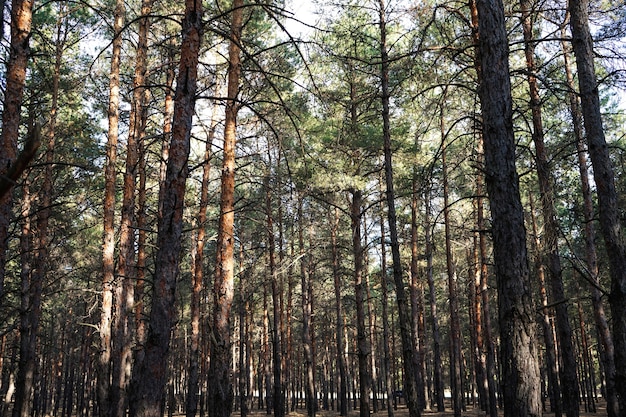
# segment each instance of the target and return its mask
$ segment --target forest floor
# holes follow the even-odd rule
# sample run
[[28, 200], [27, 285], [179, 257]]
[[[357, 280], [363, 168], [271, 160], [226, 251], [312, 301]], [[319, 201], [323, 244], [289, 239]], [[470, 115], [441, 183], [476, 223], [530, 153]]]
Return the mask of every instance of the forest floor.
[[[606, 409], [603, 401], [599, 400], [596, 404], [596, 412], [589, 412], [585, 411], [581, 403], [580, 417], [591, 417], [606, 416]], [[454, 414], [448, 404], [446, 410], [447, 411], [443, 412], [426, 411], [422, 412], [422, 417], [453, 417]], [[462, 413], [462, 417], [485, 417], [485, 413], [479, 409], [468, 406], [466, 411]], [[408, 409], [403, 405], [399, 405], [394, 412], [394, 417], [409, 417]], [[337, 411], [325, 411], [321, 410], [316, 413], [316, 417], [336, 417], [339, 415]], [[297, 410], [289, 413], [288, 417], [306, 417], [306, 410]], [[268, 417], [267, 413], [263, 411], [254, 411], [249, 414], [249, 417]], [[374, 417], [387, 417], [386, 409], [370, 415]], [[359, 417], [359, 410], [353, 410], [349, 412], [348, 417]], [[555, 413], [544, 412], [543, 417], [552, 417]], [[234, 417], [239, 414], [236, 410], [232, 415]], [[503, 415], [502, 410], [500, 410], [499, 415]]]

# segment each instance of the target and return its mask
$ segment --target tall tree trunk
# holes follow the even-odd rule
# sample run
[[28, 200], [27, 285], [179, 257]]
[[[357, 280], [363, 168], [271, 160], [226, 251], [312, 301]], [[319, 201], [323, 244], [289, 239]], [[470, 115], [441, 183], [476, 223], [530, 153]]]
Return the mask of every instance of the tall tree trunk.
[[479, 28], [479, 52], [481, 59], [482, 78], [479, 90], [482, 112], [485, 155], [485, 177], [490, 200], [493, 225], [494, 257], [497, 281], [501, 338], [501, 359], [504, 384], [503, 397], [505, 415], [512, 417], [540, 416], [542, 412], [540, 394], [540, 376], [535, 332], [534, 311], [529, 283], [529, 271], [523, 213], [519, 191], [519, 181], [515, 167], [515, 144], [512, 119], [512, 104], [508, 58], [508, 46], [504, 16], [504, 8], [501, 0], [477, 0]]
[[[189, 342], [189, 365], [188, 386], [186, 402], [186, 417], [194, 417], [197, 412], [199, 396], [198, 394], [200, 374], [201, 304], [202, 291], [205, 287], [204, 282], [204, 247], [206, 242], [207, 212], [209, 201], [210, 163], [213, 141], [217, 124], [217, 103], [214, 102], [210, 125], [206, 140], [203, 161], [203, 173], [201, 182], [199, 208], [196, 216], [197, 228], [195, 232], [194, 246], [191, 255], [192, 296], [190, 308], [191, 324], [191, 330]], [[215, 91], [219, 92], [220, 88], [216, 84]]]
[[362, 417], [368, 417], [370, 414], [370, 407], [369, 400], [371, 393], [371, 378], [369, 365], [370, 355], [370, 349], [365, 320], [365, 284], [363, 278], [364, 269], [363, 262], [363, 252], [361, 232], [362, 208], [362, 194], [360, 190], [354, 190], [350, 192], [352, 196], [351, 207], [352, 246], [354, 262], [354, 276], [355, 294], [357, 341], [357, 351], [359, 375], [359, 415]]
[[424, 210], [425, 238], [425, 255], [427, 264], [426, 269], [426, 273], [429, 290], [429, 299], [431, 318], [431, 328], [433, 340], [433, 370], [434, 400], [437, 406], [437, 411], [441, 412], [445, 411], [444, 396], [444, 389], [441, 354], [441, 337], [436, 302], [437, 298], [433, 270], [433, 257], [432, 226], [430, 212], [431, 208], [430, 195], [430, 190], [427, 190], [424, 200], [425, 206]]
[[[455, 417], [460, 417], [463, 409], [463, 383], [461, 373], [462, 360], [461, 353], [461, 340], [458, 296], [456, 264], [452, 250], [452, 241], [449, 208], [449, 195], [447, 157], [447, 147], [445, 143], [446, 134], [442, 106], [442, 113], [440, 116], [440, 126], [442, 138], [442, 170], [443, 192], [444, 208], [443, 206], [445, 237], [446, 261], [446, 267], [448, 278], [448, 299], [450, 315], [450, 330], [449, 334], [450, 342], [450, 376], [451, 384], [453, 409]], [[445, 104], [445, 98], [442, 104]]]
[[186, 0], [185, 14], [183, 19], [181, 57], [179, 69], [172, 132], [172, 137], [163, 194], [162, 213], [158, 222], [154, 283], [148, 333], [142, 358], [135, 366], [129, 400], [131, 416], [144, 417], [154, 417], [161, 416], [167, 378], [167, 366], [171, 331], [177, 315], [174, 310], [176, 282], [179, 270], [185, 187], [188, 171], [188, 162], [192, 122], [195, 106], [195, 94], [197, 83], [197, 64], [202, 36], [203, 14], [201, 2], [197, 0]]
[[308, 417], [314, 417], [316, 413], [316, 406], [315, 389], [313, 347], [311, 323], [312, 319], [312, 303], [310, 289], [310, 273], [304, 259], [305, 254], [304, 239], [304, 222], [302, 204], [302, 196], [299, 196], [298, 205], [298, 237], [300, 264], [301, 287], [302, 299], [301, 299], [303, 319], [302, 326], [302, 339], [304, 358], [304, 376], [306, 411]]
[[572, 332], [568, 314], [568, 303], [565, 297], [558, 243], [558, 236], [560, 228], [554, 203], [554, 191], [553, 178], [545, 146], [542, 119], [541, 99], [536, 75], [535, 54], [535, 40], [533, 34], [533, 16], [531, 10], [535, 7], [530, 0], [521, 0], [520, 5], [522, 17], [526, 63], [527, 68], [533, 131], [532, 136], [535, 147], [535, 155], [544, 221], [544, 236], [550, 282], [555, 305], [557, 334], [560, 354], [560, 377], [562, 389], [564, 411], [568, 417], [579, 417], [579, 397], [575, 355], [572, 340]]
[[550, 411], [554, 413], [556, 417], [562, 416], [561, 393], [561, 389], [558, 377], [557, 368], [557, 364], [556, 345], [552, 328], [551, 317], [546, 289], [545, 268], [544, 263], [541, 258], [541, 246], [535, 212], [534, 200], [531, 192], [529, 194], [531, 222], [533, 234], [533, 248], [536, 254], [535, 266], [538, 279], [541, 307], [542, 326], [545, 349], [545, 364], [548, 382], [548, 394], [550, 401]]
[[[29, 40], [31, 32], [33, 0], [13, 0], [11, 7], [11, 37], [8, 61], [5, 76], [5, 84], [2, 114], [2, 130], [0, 134], [0, 178], [4, 178], [11, 170], [16, 162], [22, 100], [29, 54]], [[8, 184], [4, 193], [0, 193], [0, 307], [5, 298], [4, 289], [4, 282], [6, 270], [6, 254], [8, 246], [9, 228], [12, 216], [12, 184]]]
[[[607, 375], [606, 382], [607, 417], [617, 417], [619, 413], [619, 404], [616, 394], [614, 374], [615, 375], [614, 347], [611, 333], [605, 311], [600, 286], [597, 253], [596, 248], [596, 229], [595, 229], [593, 200], [589, 177], [587, 155], [584, 142], [583, 119], [581, 112], [579, 98], [576, 92], [573, 75], [571, 70], [570, 53], [566, 42], [562, 41], [561, 46], [563, 50], [564, 64], [569, 92], [569, 102], [573, 128], [576, 141], [579, 171], [581, 182], [581, 188], [583, 199], [583, 213], [585, 228], [585, 253], [587, 270], [593, 283], [590, 288], [595, 323], [601, 343], [602, 355], [601, 355], [603, 367]], [[561, 29], [562, 39], [567, 37], [565, 22]]]
[[386, 38], [387, 34], [385, 10], [385, 0], [379, 0], [378, 8], [379, 14], [380, 45], [381, 61], [381, 70], [383, 137], [384, 163], [385, 170], [386, 198], [388, 209], [388, 224], [391, 243], [393, 266], [393, 274], [396, 292], [396, 300], [398, 305], [399, 323], [402, 342], [402, 355], [404, 362], [404, 388], [403, 392], [406, 399], [410, 417], [419, 417], [420, 413], [417, 388], [415, 380], [412, 376], [416, 374], [414, 359], [415, 355], [411, 335], [411, 326], [409, 310], [403, 275], [397, 226], [393, 175], [390, 117], [389, 68], [389, 59]]
[[103, 285], [101, 315], [99, 327], [100, 339], [100, 354], [98, 368], [98, 401], [100, 417], [110, 416], [111, 410], [111, 374], [112, 344], [113, 294], [115, 283], [115, 217], [117, 148], [119, 132], [120, 73], [120, 59], [123, 40], [121, 33], [124, 23], [125, 7], [123, 1], [117, 0], [114, 12], [114, 36], [112, 44], [109, 85], [108, 121], [107, 154], [105, 170], [105, 183], [103, 217]]
[[[623, 240], [615, 181], [615, 177], [603, 128], [598, 88], [594, 65], [593, 42], [589, 27], [588, 11], [589, 7], [589, 0], [570, 0], [569, 5], [571, 16], [572, 43], [577, 65], [581, 106], [595, 181], [597, 189], [600, 225], [604, 239], [609, 263], [611, 279], [611, 293], [609, 299], [613, 316], [614, 362], [616, 367], [614, 384], [619, 402], [620, 416], [626, 416], [626, 248]], [[607, 380], [611, 376], [607, 374]]]
[[339, 227], [339, 209], [335, 206], [334, 213], [334, 219], [331, 231], [331, 237], [333, 272], [333, 277], [335, 298], [336, 332], [335, 336], [336, 342], [336, 353], [337, 367], [339, 372], [338, 397], [339, 402], [338, 409], [340, 416], [347, 416], [348, 412], [347, 385], [347, 376], [346, 361], [344, 351], [345, 350], [343, 336], [345, 324], [343, 315], [342, 288], [338, 243], [337, 240], [337, 234]]
[[221, 180], [220, 211], [217, 242], [216, 272], [214, 286], [214, 306], [211, 353], [211, 360], [208, 378], [213, 382], [209, 385], [209, 414], [213, 417], [227, 417], [231, 414], [233, 399], [233, 389], [230, 371], [231, 356], [230, 315], [233, 297], [234, 267], [234, 247], [235, 243], [234, 228], [235, 153], [237, 114], [240, 106], [237, 101], [241, 69], [240, 56], [240, 43], [243, 20], [243, 0], [234, 0], [233, 4], [229, 51], [229, 61], [227, 87], [227, 101], [225, 113], [223, 159]]
[[[390, 365], [391, 357], [391, 345], [389, 319], [388, 292], [388, 285], [386, 247], [386, 233], [384, 213], [384, 203], [381, 198], [380, 232], [381, 246], [381, 282], [382, 304], [383, 343], [383, 364], [382, 368], [386, 397], [387, 413], [388, 417], [394, 417], [394, 411], [392, 398], [394, 393], [393, 390], [392, 377]], [[414, 221], [417, 222], [416, 218]]]

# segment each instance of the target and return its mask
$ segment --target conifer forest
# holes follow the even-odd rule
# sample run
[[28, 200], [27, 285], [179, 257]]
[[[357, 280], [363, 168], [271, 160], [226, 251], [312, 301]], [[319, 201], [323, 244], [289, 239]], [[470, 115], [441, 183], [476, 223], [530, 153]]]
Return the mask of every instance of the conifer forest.
[[608, 0], [0, 0], [0, 114], [0, 417], [322, 416], [453, 417], [626, 417], [626, 3]]

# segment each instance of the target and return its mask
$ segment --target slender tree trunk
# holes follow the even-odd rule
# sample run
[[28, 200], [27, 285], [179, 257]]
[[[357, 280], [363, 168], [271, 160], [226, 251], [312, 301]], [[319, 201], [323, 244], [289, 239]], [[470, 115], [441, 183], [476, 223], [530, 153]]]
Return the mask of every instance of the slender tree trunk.
[[[561, 44], [563, 50], [564, 64], [569, 91], [569, 98], [570, 110], [577, 147], [578, 162], [583, 200], [583, 211], [585, 230], [585, 249], [587, 270], [594, 285], [590, 286], [591, 296], [594, 314], [594, 319], [601, 343], [603, 367], [607, 375], [606, 382], [606, 389], [607, 411], [608, 417], [617, 417], [619, 413], [619, 404], [616, 394], [614, 377], [615, 373], [614, 348], [612, 337], [605, 312], [600, 287], [598, 264], [596, 246], [596, 232], [594, 218], [593, 200], [589, 177], [587, 155], [584, 143], [583, 120], [581, 112], [579, 98], [575, 91], [574, 77], [571, 70], [570, 53], [564, 40]], [[561, 28], [562, 39], [566, 38], [566, 23]]]
[[[600, 225], [604, 239], [609, 263], [611, 278], [611, 294], [609, 298], [613, 317], [614, 361], [616, 368], [614, 382], [606, 383], [615, 385], [620, 409], [619, 416], [626, 416], [626, 248], [624, 244], [621, 227], [617, 193], [615, 186], [615, 177], [603, 128], [597, 81], [594, 66], [593, 41], [590, 33], [588, 13], [589, 5], [588, 0], [570, 0], [569, 5], [571, 16], [572, 43], [577, 65], [581, 106], [589, 151], [593, 167], [594, 178], [597, 188]], [[612, 377], [607, 373], [607, 380]]]
[[386, 195], [388, 210], [388, 221], [393, 263], [393, 275], [396, 288], [396, 299], [398, 306], [400, 331], [402, 342], [402, 352], [404, 363], [404, 388], [403, 393], [407, 402], [410, 417], [419, 417], [420, 413], [416, 383], [412, 376], [416, 374], [414, 359], [415, 355], [412, 341], [409, 308], [405, 287], [400, 254], [400, 248], [398, 236], [393, 178], [392, 151], [391, 142], [389, 76], [389, 60], [386, 40], [387, 32], [384, 0], [379, 0], [379, 19], [381, 63], [382, 101], [383, 137]]
[[161, 416], [167, 378], [167, 368], [171, 331], [176, 319], [176, 313], [174, 308], [176, 283], [179, 268], [185, 186], [188, 173], [188, 162], [192, 121], [195, 107], [195, 94], [197, 82], [197, 66], [202, 34], [202, 4], [197, 0], [187, 0], [185, 10], [182, 33], [181, 59], [179, 69], [172, 132], [172, 137], [163, 194], [162, 213], [158, 220], [157, 248], [155, 264], [154, 286], [148, 333], [141, 361], [136, 364], [129, 401], [131, 416], [142, 417], [154, 417]]
[[437, 406], [437, 411], [441, 412], [445, 411], [444, 396], [444, 388], [441, 355], [441, 337], [436, 302], [437, 298], [433, 272], [433, 256], [432, 227], [430, 213], [430, 190], [428, 190], [425, 197], [424, 221], [425, 227], [425, 253], [427, 265], [426, 268], [426, 273], [429, 290], [429, 299], [431, 318], [431, 328], [433, 340], [433, 370], [434, 400]]
[[386, 248], [386, 233], [384, 213], [384, 204], [381, 199], [380, 235], [381, 241], [381, 282], [382, 304], [383, 343], [383, 365], [382, 367], [385, 390], [387, 397], [386, 403], [387, 407], [387, 413], [388, 417], [394, 417], [393, 399], [393, 386], [391, 378], [392, 377], [390, 364], [391, 358], [391, 342], [389, 328], [388, 284]]
[[534, 320], [534, 311], [529, 283], [529, 272], [523, 214], [519, 190], [519, 181], [515, 167], [515, 145], [512, 120], [512, 104], [508, 58], [508, 46], [504, 16], [504, 8], [501, 0], [477, 0], [479, 28], [479, 51], [481, 59], [482, 79], [479, 90], [482, 112], [485, 155], [485, 175], [492, 213], [495, 269], [498, 289], [499, 315], [501, 334], [501, 359], [504, 384], [504, 413], [510, 417], [541, 416], [540, 379]]
[[335, 340], [336, 338], [336, 354], [337, 366], [339, 373], [338, 396], [339, 404], [338, 409], [340, 416], [347, 416], [348, 412], [347, 388], [347, 377], [346, 360], [344, 354], [344, 343], [343, 336], [345, 324], [343, 316], [342, 289], [339, 254], [337, 238], [337, 234], [339, 227], [339, 209], [335, 207], [333, 225], [331, 231], [332, 258], [333, 266], [333, 277], [335, 297], [336, 329]]
[[535, 155], [544, 221], [544, 235], [548, 269], [550, 276], [550, 282], [555, 305], [557, 333], [561, 360], [559, 361], [564, 411], [568, 417], [579, 417], [579, 402], [578, 381], [576, 373], [576, 363], [572, 338], [572, 332], [567, 310], [568, 304], [565, 297], [558, 243], [558, 236], [560, 228], [554, 204], [554, 189], [552, 175], [545, 146], [542, 119], [541, 99], [536, 75], [535, 56], [535, 40], [533, 34], [533, 18], [531, 11], [534, 7], [529, 0], [521, 0], [520, 5], [522, 16], [526, 62], [527, 67], [533, 130], [532, 137], [535, 147]]
[[531, 222], [533, 234], [533, 248], [536, 254], [535, 266], [539, 284], [539, 291], [541, 299], [541, 308], [542, 326], [545, 349], [545, 364], [548, 382], [548, 394], [550, 401], [550, 411], [555, 413], [555, 417], [559, 417], [562, 415], [561, 396], [561, 390], [558, 377], [556, 347], [550, 316], [550, 312], [546, 288], [545, 268], [541, 258], [541, 245], [535, 213], [534, 200], [531, 192], [529, 194], [531, 217]]
[[240, 44], [243, 16], [243, 0], [235, 0], [233, 4], [229, 51], [229, 60], [227, 90], [227, 101], [225, 114], [223, 158], [221, 181], [220, 213], [217, 242], [217, 255], [214, 294], [213, 332], [209, 378], [212, 382], [209, 386], [209, 414], [213, 417], [228, 417], [232, 411], [233, 391], [230, 369], [231, 358], [230, 315], [233, 297], [234, 267], [234, 247], [235, 243], [234, 228], [235, 153], [237, 117], [239, 106], [237, 101], [241, 69], [240, 56]]
[[[2, 115], [2, 130], [0, 134], [0, 178], [4, 178], [10, 171], [16, 162], [21, 110], [27, 65], [29, 56], [29, 40], [31, 32], [33, 0], [12, 0], [11, 11], [11, 37], [8, 61], [5, 76], [5, 82]], [[4, 283], [6, 268], [6, 258], [9, 236], [9, 227], [12, 216], [12, 184], [9, 184], [4, 193], [0, 193], [0, 308], [5, 298]]]
[[[206, 240], [206, 232], [207, 212], [209, 201], [210, 163], [213, 141], [217, 124], [217, 104], [213, 104], [211, 122], [207, 136], [205, 146], [203, 164], [203, 173], [201, 182], [199, 208], [196, 218], [197, 224], [197, 229], [195, 233], [195, 244], [192, 250], [191, 259], [192, 294], [190, 307], [191, 323], [191, 331], [189, 341], [189, 365], [188, 386], [186, 404], [186, 417], [193, 417], [197, 414], [199, 395], [198, 396], [200, 372], [200, 345], [201, 333], [200, 329], [201, 313], [201, 300], [202, 292], [205, 287], [203, 270], [204, 264], [204, 248]], [[215, 86], [215, 91], [219, 92], [219, 86]]]
[[370, 355], [370, 347], [365, 322], [365, 284], [363, 278], [364, 269], [363, 264], [363, 251], [361, 238], [362, 202], [362, 194], [360, 190], [354, 190], [350, 192], [352, 196], [351, 207], [352, 246], [354, 261], [354, 274], [356, 317], [357, 341], [357, 351], [359, 375], [359, 415], [362, 417], [369, 417], [370, 413], [370, 407], [369, 400], [371, 393], [371, 378], [369, 365]]
[[310, 273], [304, 259], [305, 254], [304, 239], [304, 222], [302, 206], [302, 198], [300, 195], [298, 203], [298, 239], [299, 247], [302, 302], [302, 312], [303, 316], [302, 331], [302, 338], [304, 357], [304, 378], [306, 409], [308, 417], [314, 417], [316, 413], [316, 406], [315, 389], [313, 347], [311, 323], [312, 319], [312, 304], [311, 295], [309, 290], [310, 284]]
[[455, 417], [460, 417], [463, 409], [463, 383], [461, 375], [462, 358], [461, 353], [459, 306], [458, 297], [456, 264], [452, 250], [452, 242], [449, 210], [449, 198], [447, 170], [447, 148], [445, 142], [445, 129], [443, 115], [442, 111], [440, 122], [441, 124], [442, 146], [442, 160], [443, 193], [444, 205], [443, 210], [444, 218], [445, 234], [446, 266], [448, 277], [448, 298], [450, 313], [450, 330], [449, 334], [450, 342], [450, 373], [453, 408]]
[[100, 326], [100, 352], [98, 372], [98, 400], [100, 417], [110, 416], [111, 410], [111, 379], [112, 339], [111, 328], [113, 317], [113, 294], [115, 283], [115, 228], [114, 223], [115, 219], [116, 181], [117, 148], [119, 132], [120, 71], [120, 59], [123, 40], [121, 34], [124, 23], [125, 10], [123, 1], [117, 0], [114, 15], [114, 36], [112, 44], [112, 52], [110, 68], [109, 91], [107, 153], [105, 172], [105, 186], [103, 224], [103, 287]]

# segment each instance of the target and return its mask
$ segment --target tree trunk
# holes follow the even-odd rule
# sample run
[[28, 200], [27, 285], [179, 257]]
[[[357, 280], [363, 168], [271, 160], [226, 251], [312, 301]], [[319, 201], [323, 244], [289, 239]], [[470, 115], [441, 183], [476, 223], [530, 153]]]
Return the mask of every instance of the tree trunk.
[[[2, 116], [2, 130], [0, 134], [0, 178], [4, 178], [10, 171], [17, 158], [17, 147], [19, 132], [21, 108], [29, 53], [29, 40], [31, 32], [33, 0], [13, 0], [11, 8], [11, 37], [8, 61], [5, 76], [5, 81]], [[12, 187], [10, 183], [4, 193], [0, 195], [0, 308], [5, 297], [4, 288], [4, 282], [6, 270], [6, 253], [8, 248], [9, 228], [12, 216]]]
[[202, 6], [198, 0], [187, 0], [183, 22], [181, 54], [176, 94], [171, 143], [163, 194], [162, 213], [158, 222], [154, 285], [148, 332], [141, 362], [136, 364], [132, 387], [129, 400], [131, 416], [144, 417], [154, 417], [161, 416], [167, 378], [167, 366], [171, 331], [176, 319], [176, 313], [174, 308], [176, 283], [179, 268], [183, 215], [185, 186], [188, 173], [188, 163], [191, 127], [195, 106], [195, 94], [197, 82], [197, 68], [202, 32]]
[[404, 362], [404, 394], [409, 410], [410, 417], [419, 417], [420, 413], [416, 383], [412, 376], [416, 374], [414, 359], [415, 355], [412, 341], [409, 308], [405, 287], [400, 254], [400, 248], [398, 236], [393, 178], [392, 151], [391, 142], [389, 76], [389, 60], [386, 40], [387, 32], [384, 0], [379, 0], [378, 8], [379, 15], [381, 70], [383, 137], [384, 162], [386, 190], [386, 198], [388, 210], [388, 223], [391, 245], [393, 264], [393, 272], [399, 316], [399, 323], [402, 342], [402, 355]]
[[533, 34], [533, 18], [531, 11], [535, 7], [530, 0], [520, 0], [524, 38], [525, 52], [533, 126], [532, 137], [535, 147], [535, 156], [544, 222], [544, 236], [550, 282], [555, 305], [557, 331], [561, 361], [559, 361], [564, 410], [568, 417], [579, 417], [579, 397], [575, 355], [572, 340], [572, 332], [567, 310], [568, 304], [565, 297], [558, 243], [558, 236], [560, 228], [554, 204], [554, 192], [553, 179], [545, 146], [542, 119], [541, 99], [536, 75], [535, 56], [535, 40]]
[[508, 46], [504, 17], [504, 8], [501, 0], [478, 0], [477, 5], [478, 12], [482, 79], [479, 90], [482, 112], [485, 155], [485, 178], [490, 199], [493, 225], [494, 256], [498, 293], [501, 340], [501, 359], [504, 384], [504, 414], [510, 417], [540, 416], [542, 412], [540, 394], [540, 376], [535, 332], [534, 311], [529, 283], [529, 273], [523, 213], [519, 191], [519, 181], [515, 167], [515, 144], [512, 120], [512, 104], [508, 58]]
[[335, 340], [336, 338], [336, 353], [337, 367], [339, 372], [338, 397], [339, 402], [338, 409], [340, 416], [348, 416], [347, 381], [347, 377], [346, 360], [344, 354], [345, 347], [343, 338], [344, 328], [343, 308], [341, 288], [342, 288], [338, 245], [337, 238], [337, 232], [339, 228], [339, 209], [335, 207], [333, 225], [331, 229], [332, 260], [333, 266], [333, 277], [335, 297], [336, 329]]
[[[394, 417], [393, 400], [393, 386], [391, 378], [390, 358], [391, 354], [391, 340], [389, 330], [388, 283], [386, 249], [386, 235], [384, 213], [384, 204], [381, 199], [380, 235], [381, 243], [381, 282], [382, 304], [383, 343], [383, 364], [382, 368], [386, 397], [387, 413], [388, 417]], [[415, 224], [418, 219], [414, 219]], [[416, 209], [415, 215], [418, 214]]]
[[442, 367], [441, 354], [441, 337], [436, 302], [437, 298], [433, 272], [433, 259], [432, 224], [430, 214], [430, 190], [427, 190], [425, 198], [425, 207], [424, 211], [425, 215], [424, 221], [425, 227], [425, 255], [427, 264], [426, 269], [426, 273], [429, 290], [429, 299], [431, 318], [431, 328], [433, 340], [433, 370], [434, 400], [437, 406], [437, 411], [441, 412], [445, 411], [444, 396], [444, 388]]
[[614, 384], [619, 402], [620, 416], [626, 416], [626, 248], [624, 244], [621, 227], [617, 193], [615, 186], [615, 177], [603, 129], [599, 96], [594, 64], [593, 43], [589, 27], [588, 11], [589, 5], [588, 0], [570, 0], [572, 42], [577, 65], [581, 105], [590, 156], [592, 161], [594, 177], [597, 189], [600, 224], [605, 243], [609, 263], [611, 279], [611, 293], [609, 299], [613, 316], [614, 360], [616, 368]]
[[441, 125], [442, 145], [442, 158], [443, 197], [444, 203], [443, 211], [444, 217], [446, 260], [446, 268], [448, 276], [448, 287], [450, 319], [450, 330], [449, 334], [450, 342], [450, 373], [452, 397], [453, 409], [455, 417], [460, 417], [463, 409], [463, 383], [461, 373], [462, 360], [461, 353], [461, 341], [457, 279], [456, 264], [452, 250], [451, 224], [450, 226], [447, 167], [447, 150], [445, 142], [446, 133], [444, 124], [443, 111], [440, 120]]
[[[596, 234], [594, 218], [595, 217], [592, 193], [589, 178], [587, 155], [584, 143], [583, 120], [581, 112], [579, 98], [575, 91], [574, 78], [571, 69], [570, 55], [566, 43], [562, 40], [561, 45], [563, 50], [564, 64], [569, 91], [569, 101], [574, 133], [576, 139], [579, 170], [583, 200], [583, 212], [585, 228], [585, 254], [587, 270], [594, 285], [590, 285], [590, 289], [595, 323], [601, 343], [603, 368], [610, 377], [606, 378], [606, 389], [607, 411], [608, 417], [617, 417], [619, 413], [619, 403], [616, 395], [614, 374], [615, 376], [614, 347], [612, 337], [605, 312], [600, 287], [598, 264], [596, 246]], [[566, 39], [566, 23], [561, 28], [562, 39]]]
[[227, 101], [225, 114], [223, 158], [221, 181], [220, 212], [217, 245], [216, 273], [214, 287], [213, 335], [212, 339], [209, 378], [212, 382], [209, 386], [209, 414], [213, 417], [228, 417], [232, 411], [233, 394], [232, 380], [230, 373], [231, 353], [230, 338], [230, 315], [233, 297], [234, 265], [234, 201], [235, 179], [235, 152], [237, 117], [239, 106], [237, 102], [241, 69], [240, 56], [240, 44], [243, 16], [243, 0], [235, 0], [233, 4], [229, 51], [229, 60], [227, 88]]

